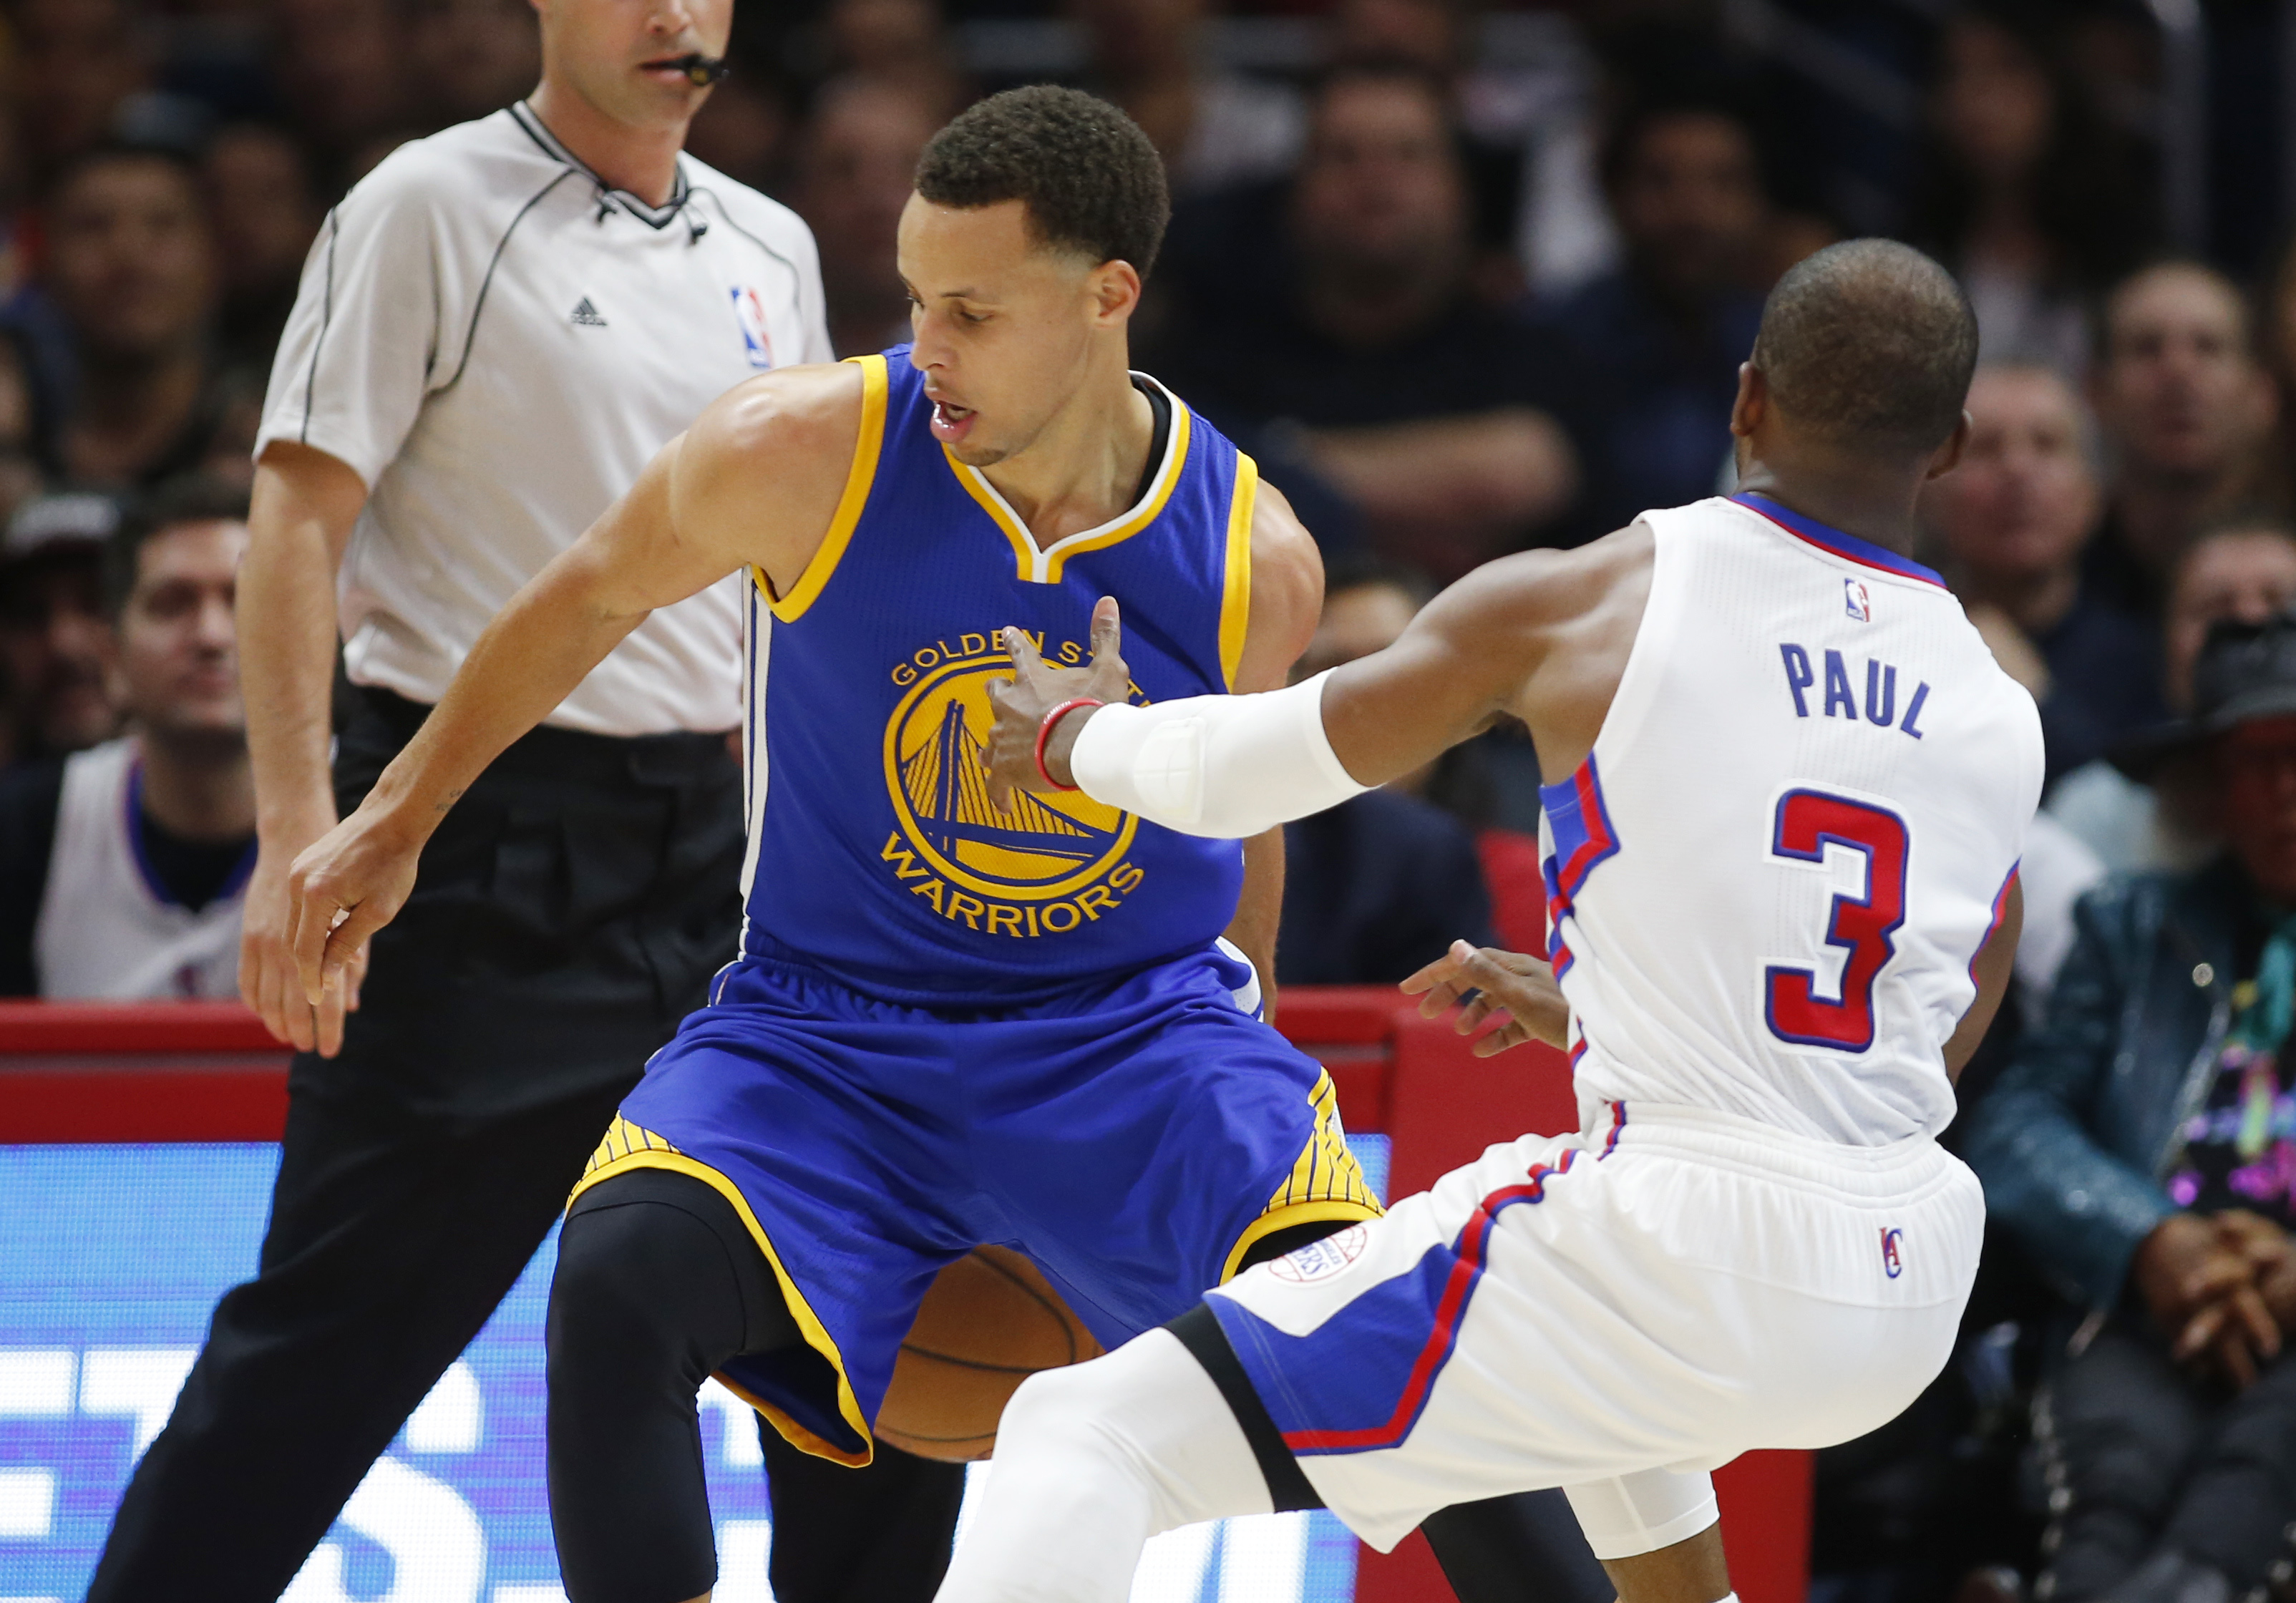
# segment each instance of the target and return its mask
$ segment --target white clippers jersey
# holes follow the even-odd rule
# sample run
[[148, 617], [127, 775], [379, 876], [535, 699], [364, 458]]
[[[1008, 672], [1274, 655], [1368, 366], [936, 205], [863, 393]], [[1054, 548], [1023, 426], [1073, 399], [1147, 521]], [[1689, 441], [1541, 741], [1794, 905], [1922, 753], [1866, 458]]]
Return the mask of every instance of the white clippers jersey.
[[2039, 796], [2044, 748], [2031, 698], [2003, 672], [1935, 573], [1757, 496], [1644, 513], [1656, 540], [1651, 595], [1615, 699], [1587, 763], [1542, 792], [1552, 957], [1574, 1017], [1571, 1054], [1580, 1102], [1637, 1101], [1718, 1108], [1820, 1140], [1873, 1146], [1940, 1130], [1956, 1109], [1940, 1050], [1975, 997], [1972, 961], [1994, 923]]
[[33, 940], [42, 996], [53, 999], [151, 1000], [226, 999], [234, 996], [247, 863], [226, 893], [196, 912], [170, 899], [144, 863], [134, 833], [137, 752], [133, 739], [122, 739], [71, 756], [66, 762], [46, 884]]

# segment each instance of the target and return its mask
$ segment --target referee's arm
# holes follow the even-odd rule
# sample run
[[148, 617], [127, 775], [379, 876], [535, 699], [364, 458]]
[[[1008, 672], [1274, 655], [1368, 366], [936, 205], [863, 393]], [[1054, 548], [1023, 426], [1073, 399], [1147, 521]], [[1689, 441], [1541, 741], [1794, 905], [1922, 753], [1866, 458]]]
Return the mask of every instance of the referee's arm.
[[316, 1002], [307, 1001], [290, 942], [289, 870], [295, 857], [337, 822], [329, 765], [330, 716], [337, 636], [336, 573], [368, 492], [357, 473], [332, 454], [290, 441], [276, 441], [266, 449], [256, 470], [250, 517], [250, 543], [239, 573], [235, 608], [242, 684], [258, 808], [258, 857], [245, 897], [238, 977], [241, 994], [276, 1038], [332, 1058], [340, 1046], [345, 1010], [356, 1007], [362, 961], [349, 967], [348, 982]]
[[861, 424], [860, 370], [840, 364], [791, 368], [749, 381], [712, 405], [687, 432], [666, 445], [620, 501], [527, 584], [480, 634], [442, 699], [353, 814], [297, 858], [288, 878], [289, 935], [304, 993], [314, 1008], [355, 974], [369, 937], [394, 917], [412, 889], [421, 847], [454, 802], [501, 751], [548, 715], [652, 609], [685, 599], [747, 564], [761, 567], [777, 593], [788, 593], [814, 557], [841, 495]]

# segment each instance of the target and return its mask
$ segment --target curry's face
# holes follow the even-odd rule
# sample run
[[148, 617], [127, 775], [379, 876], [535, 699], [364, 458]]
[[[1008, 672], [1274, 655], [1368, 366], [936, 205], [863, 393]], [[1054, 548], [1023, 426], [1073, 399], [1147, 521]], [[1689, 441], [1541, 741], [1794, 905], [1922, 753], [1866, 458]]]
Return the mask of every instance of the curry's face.
[[901, 217], [898, 252], [899, 270], [912, 299], [912, 365], [921, 372], [932, 405], [931, 432], [959, 461], [975, 468], [995, 464], [1026, 448], [1085, 381], [1095, 326], [1103, 313], [1092, 266], [1076, 254], [1048, 247], [1030, 237], [1023, 202], [1016, 200], [966, 209], [937, 205], [913, 194]]

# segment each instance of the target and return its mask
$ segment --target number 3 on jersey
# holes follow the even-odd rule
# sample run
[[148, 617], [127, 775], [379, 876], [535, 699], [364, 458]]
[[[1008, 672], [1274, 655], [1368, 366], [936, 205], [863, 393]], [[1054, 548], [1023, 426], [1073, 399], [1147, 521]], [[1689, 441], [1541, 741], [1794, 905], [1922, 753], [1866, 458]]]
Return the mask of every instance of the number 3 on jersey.
[[1814, 789], [1793, 789], [1779, 797], [1769, 854], [1775, 857], [1823, 864], [1829, 845], [1862, 853], [1866, 866], [1864, 895], [1836, 894], [1832, 899], [1825, 943], [1846, 950], [1838, 1002], [1816, 995], [1815, 972], [1808, 969], [1773, 964], [1765, 970], [1765, 1017], [1771, 1034], [1791, 1043], [1862, 1052], [1872, 1045], [1875, 1032], [1872, 991], [1879, 973], [1894, 953], [1894, 935], [1904, 920], [1909, 842], [1904, 820], [1884, 808]]

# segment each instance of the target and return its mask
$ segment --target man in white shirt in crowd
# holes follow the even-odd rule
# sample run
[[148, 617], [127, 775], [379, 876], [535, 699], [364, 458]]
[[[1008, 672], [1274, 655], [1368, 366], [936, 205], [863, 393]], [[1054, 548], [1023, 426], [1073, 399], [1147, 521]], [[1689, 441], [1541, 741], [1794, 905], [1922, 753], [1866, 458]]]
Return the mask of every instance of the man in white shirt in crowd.
[[[89, 1598], [269, 1603], [289, 1584], [372, 1463], [528, 1264], [636, 1074], [734, 953], [742, 835], [742, 781], [725, 739], [739, 723], [741, 619], [730, 582], [654, 614], [459, 803], [423, 857], [424, 891], [372, 950], [366, 977], [311, 1008], [284, 942], [288, 865], [357, 801], [417, 727], [496, 609], [620, 496], [654, 453], [724, 390], [767, 368], [830, 358], [814, 241], [795, 215], [683, 154], [686, 127], [722, 68], [732, 0], [539, 0], [543, 80], [523, 102], [400, 148], [344, 198], [314, 246], [266, 397], [239, 618], [260, 849], [249, 889], [239, 989], [296, 1055], [282, 1165], [257, 1277], [226, 1295], [173, 1413], [125, 1493]], [[945, 1548], [962, 1482], [956, 1468], [916, 1461], [887, 1503], [897, 1521], [922, 1497], [924, 1546]], [[782, 1524], [817, 1545], [836, 1520], [781, 1508]], [[338, 638], [350, 685], [340, 729], [329, 713]], [[840, 1509], [867, 1498], [849, 1478]]]
[[106, 591], [118, 631], [106, 676], [131, 732], [66, 757], [21, 765], [0, 779], [0, 994], [128, 1000], [230, 997], [235, 992], [242, 893], [255, 857], [255, 802], [245, 740], [233, 619], [236, 570], [248, 542], [244, 491], [197, 478], [174, 481], [125, 517], [105, 552]]

